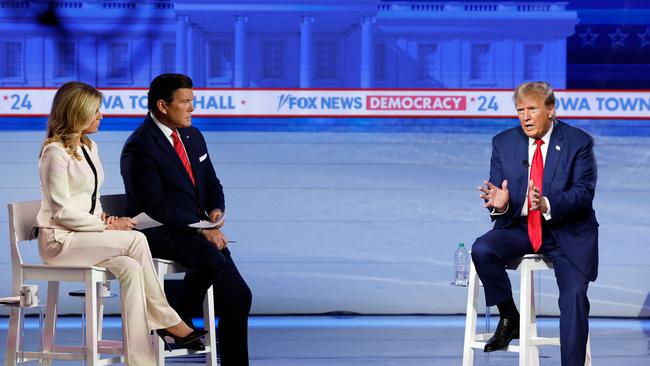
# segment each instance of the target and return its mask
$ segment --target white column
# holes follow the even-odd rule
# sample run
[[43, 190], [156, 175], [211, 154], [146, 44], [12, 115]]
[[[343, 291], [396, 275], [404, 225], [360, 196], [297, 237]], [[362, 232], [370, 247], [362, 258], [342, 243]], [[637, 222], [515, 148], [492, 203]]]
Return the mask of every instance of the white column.
[[235, 30], [234, 49], [234, 88], [241, 88], [246, 87], [245, 83], [246, 77], [246, 47], [247, 43], [246, 40], [247, 36], [246, 31], [247, 16], [235, 16], [234, 19]]
[[195, 24], [190, 24], [187, 29], [187, 51], [186, 72], [193, 80], [195, 76], [195, 60], [196, 40], [196, 36], [197, 30]]
[[194, 69], [192, 74], [192, 78], [195, 85], [202, 86], [202, 87], [206, 85], [205, 75], [206, 63], [206, 59], [205, 54], [207, 46], [205, 40], [203, 36], [203, 32], [199, 26], [195, 25], [193, 34], [194, 40], [194, 48], [195, 48], [192, 52], [194, 60]]
[[360, 56], [360, 88], [370, 88], [373, 86], [374, 74], [374, 55], [373, 32], [373, 25], [375, 21], [375, 17], [362, 17], [360, 25], [361, 25]]
[[300, 88], [307, 88], [311, 87], [312, 75], [312, 64], [311, 60], [312, 50], [312, 28], [311, 26], [314, 21], [314, 17], [310, 16], [302, 16], [300, 20], [300, 78], [299, 82]]
[[188, 47], [187, 43], [188, 23], [188, 18], [185, 16], [178, 16], [176, 23], [176, 71], [179, 73], [187, 73], [187, 63]]

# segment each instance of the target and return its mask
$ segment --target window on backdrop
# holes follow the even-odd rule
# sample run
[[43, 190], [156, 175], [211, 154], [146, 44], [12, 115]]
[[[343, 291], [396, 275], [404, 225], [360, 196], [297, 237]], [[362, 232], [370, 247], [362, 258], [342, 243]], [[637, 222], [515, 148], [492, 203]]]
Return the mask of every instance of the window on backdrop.
[[6, 41], [1, 43], [0, 51], [0, 75], [4, 78], [12, 78], [21, 77], [23, 73], [23, 43], [19, 41]]
[[262, 78], [267, 79], [280, 79], [284, 78], [284, 42], [280, 40], [268, 40], [263, 42], [262, 47]]
[[209, 45], [208, 76], [210, 78], [228, 78], [232, 73], [232, 46], [230, 42], [222, 40], [209, 41]]
[[77, 46], [75, 41], [57, 41], [55, 44], [55, 55], [54, 78], [72, 78], [76, 77], [77, 71]]
[[524, 52], [524, 79], [529, 80], [537, 80], [541, 78], [541, 54], [543, 49], [542, 45], [525, 45]]
[[131, 77], [131, 57], [130, 46], [128, 42], [109, 42], [108, 58], [109, 62], [108, 69], [108, 77], [118, 79], [126, 79]]
[[440, 70], [438, 49], [438, 45], [433, 43], [426, 44], [418, 44], [417, 57], [417, 81], [430, 81], [439, 82], [439, 74]]
[[316, 55], [315, 60], [315, 78], [323, 80], [337, 79], [337, 44], [333, 41], [323, 41], [316, 43], [315, 51]]
[[176, 47], [175, 43], [169, 42], [162, 43], [161, 52], [162, 72], [167, 73], [175, 72], [176, 60]]
[[374, 79], [380, 81], [386, 80], [386, 43], [374, 43]]

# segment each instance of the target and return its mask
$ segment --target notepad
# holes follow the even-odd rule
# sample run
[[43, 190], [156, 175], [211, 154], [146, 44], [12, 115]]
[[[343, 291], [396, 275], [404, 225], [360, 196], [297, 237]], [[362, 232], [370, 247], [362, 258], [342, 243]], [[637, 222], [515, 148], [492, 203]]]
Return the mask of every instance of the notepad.
[[191, 224], [189, 224], [190, 227], [200, 229], [206, 229], [213, 228], [222, 224], [224, 220], [227, 213], [227, 209], [225, 209], [219, 219], [215, 222], [208, 221], [204, 220]]
[[[137, 221], [135, 228], [139, 230], [142, 230], [154, 227], [162, 226], [163, 224], [155, 220], [148, 215], [144, 212], [143, 212], [132, 218]], [[201, 220], [197, 222], [188, 225], [189, 227], [199, 229], [208, 229], [213, 228], [222, 224], [225, 218], [227, 213], [227, 209], [225, 209], [217, 222], [213, 222], [205, 220]]]
[[155, 220], [148, 215], [144, 212], [143, 212], [133, 217], [133, 218], [137, 223], [135, 227], [136, 229], [141, 230], [159, 226], [163, 226], [161, 225], [163, 224]]

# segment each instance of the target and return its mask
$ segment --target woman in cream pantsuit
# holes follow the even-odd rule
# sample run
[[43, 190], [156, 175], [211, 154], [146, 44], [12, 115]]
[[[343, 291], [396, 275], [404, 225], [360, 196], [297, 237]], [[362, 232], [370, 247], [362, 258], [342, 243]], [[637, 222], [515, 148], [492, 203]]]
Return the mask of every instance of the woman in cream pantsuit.
[[89, 85], [77, 82], [71, 82], [63, 85], [55, 95], [48, 123], [47, 136], [41, 151], [39, 164], [42, 195], [41, 207], [37, 217], [37, 224], [40, 228], [39, 239], [39, 252], [45, 263], [67, 265], [97, 265], [106, 268], [119, 279], [123, 327], [124, 349], [127, 365], [156, 365], [149, 331], [154, 329], [171, 336], [180, 344], [196, 346], [204, 332], [191, 329], [169, 305], [156, 275], [148, 244], [143, 233], [131, 230], [136, 223], [130, 218], [109, 216], [102, 211], [98, 191], [105, 177], [99, 158], [97, 145], [85, 135], [97, 132], [102, 117], [100, 111], [101, 93]]

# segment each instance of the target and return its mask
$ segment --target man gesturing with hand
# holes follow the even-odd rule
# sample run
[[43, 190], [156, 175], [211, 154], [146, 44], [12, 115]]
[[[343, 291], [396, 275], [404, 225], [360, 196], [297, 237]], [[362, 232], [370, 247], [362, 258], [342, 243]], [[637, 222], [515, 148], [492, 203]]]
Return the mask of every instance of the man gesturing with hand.
[[505, 130], [493, 138], [489, 180], [478, 188], [495, 227], [476, 240], [472, 247], [471, 255], [478, 275], [483, 283], [487, 306], [498, 306], [500, 320], [494, 335], [486, 344], [484, 352], [506, 349], [511, 340], [519, 337], [519, 315], [513, 299], [511, 285], [504, 266], [528, 253], [540, 253], [552, 260], [559, 291], [561, 358], [563, 366], [584, 366], [588, 333], [589, 302], [587, 296], [588, 283], [596, 279], [598, 263], [598, 225], [592, 205], [596, 183], [596, 163], [593, 150], [594, 141], [586, 132], [555, 119], [555, 95], [547, 82], [531, 82], [518, 85], [513, 97], [521, 126]]

